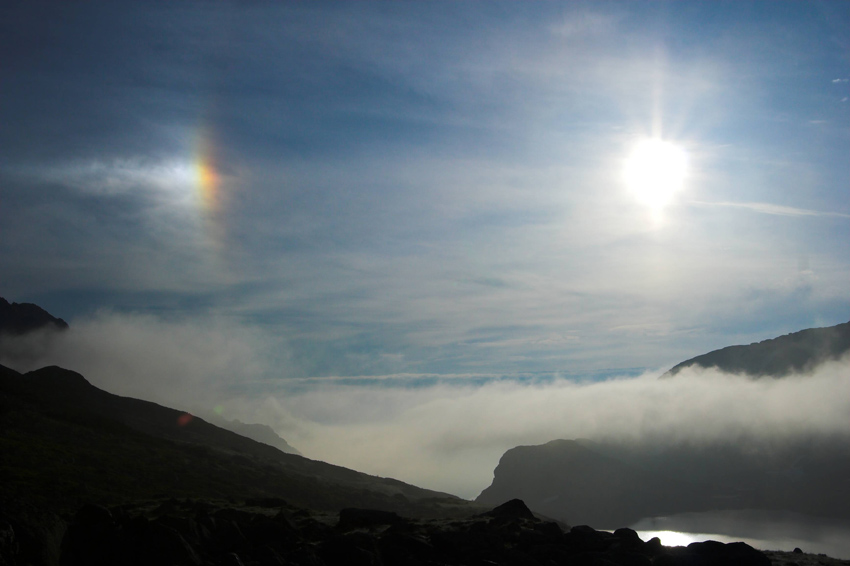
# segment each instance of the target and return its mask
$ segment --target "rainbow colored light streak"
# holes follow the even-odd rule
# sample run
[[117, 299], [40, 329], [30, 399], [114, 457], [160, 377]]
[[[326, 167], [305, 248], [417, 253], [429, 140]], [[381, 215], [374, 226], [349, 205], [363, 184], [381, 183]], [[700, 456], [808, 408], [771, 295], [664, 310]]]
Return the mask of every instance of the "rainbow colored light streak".
[[219, 211], [221, 204], [221, 177], [216, 166], [213, 145], [208, 134], [201, 133], [198, 138], [196, 156], [194, 161], [196, 193], [201, 210], [208, 214], [214, 214]]

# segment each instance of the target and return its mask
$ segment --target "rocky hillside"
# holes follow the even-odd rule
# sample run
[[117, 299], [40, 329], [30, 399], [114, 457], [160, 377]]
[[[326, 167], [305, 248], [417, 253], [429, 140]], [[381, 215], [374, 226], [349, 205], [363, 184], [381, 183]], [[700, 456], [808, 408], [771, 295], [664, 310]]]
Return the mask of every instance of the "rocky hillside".
[[782, 377], [794, 372], [805, 371], [825, 361], [838, 359], [850, 351], [850, 322], [830, 327], [808, 329], [753, 344], [730, 346], [701, 355], [679, 363], [661, 377], [672, 377], [687, 367], [696, 366], [704, 368], [715, 367], [725, 372], [746, 375], [757, 378], [762, 377]]
[[[477, 507], [457, 497], [289, 454], [215, 426], [184, 412], [144, 401], [116, 396], [92, 386], [79, 374], [53, 366], [23, 375], [0, 365], [0, 543], [5, 525], [13, 525], [18, 538], [30, 540], [35, 547], [55, 550], [70, 517], [82, 505], [120, 506], [160, 498], [188, 498], [231, 501], [272, 497], [286, 499], [290, 504], [321, 511], [337, 511], [345, 507], [366, 507], [418, 517], [466, 515]], [[47, 559], [40, 563], [56, 563]]]
[[[346, 504], [350, 490], [380, 507], [403, 508], [405, 502], [430, 499], [458, 499], [450, 495], [422, 489], [394, 480], [370, 476], [344, 468], [290, 454], [216, 426], [182, 411], [141, 400], [117, 396], [94, 387], [79, 374], [57, 367], [49, 367], [22, 375], [0, 365], [0, 394], [2, 398], [2, 423], [7, 434], [3, 437], [4, 469], [15, 476], [23, 471], [25, 457], [44, 461], [45, 466], [29, 465], [26, 476], [33, 477], [44, 471], [45, 476], [54, 476], [64, 463], [69, 465], [65, 479], [84, 481], [89, 467], [81, 464], [93, 458], [113, 460], [118, 467], [123, 457], [135, 463], [118, 477], [109, 479], [122, 484], [121, 490], [170, 493], [188, 490], [204, 496], [235, 494], [246, 495], [282, 495], [280, 489], [287, 491], [287, 497], [298, 504], [321, 509], [339, 507], [333, 493], [345, 493]], [[153, 475], [136, 488], [128, 480], [134, 475]], [[111, 493], [108, 484], [93, 482], [90, 489], [104, 489], [106, 499]], [[134, 458], [135, 450], [150, 451], [152, 458]], [[152, 456], [175, 457], [175, 467], [165, 466], [167, 462]], [[197, 470], [185, 464], [197, 460]], [[51, 453], [61, 447], [61, 453]]]

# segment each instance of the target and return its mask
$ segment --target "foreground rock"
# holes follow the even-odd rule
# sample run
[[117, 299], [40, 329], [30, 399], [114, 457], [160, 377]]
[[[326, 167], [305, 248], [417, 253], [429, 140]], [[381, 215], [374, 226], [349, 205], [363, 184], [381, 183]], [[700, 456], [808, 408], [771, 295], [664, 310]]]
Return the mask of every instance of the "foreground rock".
[[61, 564], [66, 566], [120, 564], [239, 565], [250, 566], [307, 565], [311, 566], [358, 565], [490, 565], [494, 564], [539, 565], [700, 565], [769, 566], [771, 562], [764, 554], [743, 543], [724, 544], [711, 541], [673, 548], [663, 547], [658, 539], [643, 542], [631, 528], [605, 532], [582, 526], [567, 529], [557, 523], [536, 518], [520, 500], [514, 500], [485, 513], [457, 519], [409, 519], [390, 512], [348, 508], [335, 515], [296, 509], [279, 500], [248, 501], [241, 507], [214, 507], [206, 502], [172, 500], [154, 507], [122, 507], [110, 509], [89, 505], [78, 510], [61, 543]]

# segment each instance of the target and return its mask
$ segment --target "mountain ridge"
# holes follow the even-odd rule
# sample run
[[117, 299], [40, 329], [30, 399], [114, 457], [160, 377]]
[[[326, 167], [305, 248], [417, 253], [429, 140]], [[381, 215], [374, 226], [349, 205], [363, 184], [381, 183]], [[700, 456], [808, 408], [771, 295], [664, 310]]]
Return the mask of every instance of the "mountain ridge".
[[[39, 306], [31, 303], [11, 303], [0, 296], [0, 360], [4, 357], [9, 358], [4, 362], [31, 367], [44, 355], [43, 348], [47, 348], [50, 340], [56, 338], [51, 332], [41, 337], [49, 342], [37, 342], [33, 344], [15, 344], [14, 339], [43, 330], [62, 332], [70, 330], [70, 326], [62, 319], [54, 316]], [[224, 429], [273, 447], [287, 453], [300, 455], [299, 451], [267, 425], [228, 420], [211, 413], [206, 420]], [[5, 334], [13, 339], [5, 342], [2, 339]]]
[[677, 364], [660, 377], [665, 378], [673, 377], [686, 368], [696, 366], [704, 368], [715, 367], [726, 373], [744, 374], [754, 378], [768, 377], [779, 378], [794, 373], [807, 371], [819, 364], [829, 360], [835, 360], [850, 352], [850, 322], [828, 327], [810, 328], [746, 345], [737, 345], [729, 346], [694, 357]]
[[0, 296], [0, 335], [4, 334], [19, 335], [45, 328], [49, 328], [60, 331], [69, 329], [67, 322], [60, 318], [55, 317], [42, 308], [32, 303], [20, 303], [10, 302]]
[[[416, 487], [394, 479], [371, 476], [346, 468], [285, 453], [275, 448], [218, 427], [188, 413], [146, 401], [115, 395], [93, 386], [79, 373], [53, 366], [22, 374], [0, 365], [0, 392], [4, 430], [27, 436], [36, 445], [43, 439], [22, 425], [21, 415], [54, 431], [57, 427], [49, 422], [86, 427], [108, 438], [100, 439], [112, 449], [118, 450], [113, 437], [128, 434], [135, 439], [146, 438], [141, 444], [153, 444], [152, 450], [176, 451], [187, 450], [210, 461], [237, 459], [252, 474], [259, 472], [264, 475], [274, 471], [280, 478], [270, 478], [246, 487], [233, 480], [231, 487], [221, 486], [220, 493], [240, 494], [243, 489], [247, 495], [281, 495], [274, 491], [283, 478], [305, 487], [302, 491], [286, 489], [287, 497], [295, 503], [314, 508], [336, 508], [335, 498], [315, 491], [326, 488], [327, 493], [341, 492], [338, 498], [347, 499], [345, 493], [354, 491], [352, 499], [368, 500], [372, 506], [394, 510], [415, 507], [417, 501], [445, 499], [460, 502], [456, 496]], [[19, 444], [12, 446], [8, 441], [4, 447], [7, 456], [13, 453], [12, 448], [25, 452], [30, 447]], [[16, 464], [12, 463], [4, 469], [15, 474]], [[65, 445], [65, 449], [73, 451], [77, 447]]]

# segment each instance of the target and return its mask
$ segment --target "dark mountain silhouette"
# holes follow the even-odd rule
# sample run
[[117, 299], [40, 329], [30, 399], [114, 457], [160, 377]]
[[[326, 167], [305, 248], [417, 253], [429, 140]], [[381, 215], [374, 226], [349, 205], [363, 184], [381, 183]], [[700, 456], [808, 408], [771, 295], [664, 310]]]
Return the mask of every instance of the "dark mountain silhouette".
[[19, 335], [46, 328], [58, 330], [68, 330], [68, 324], [60, 318], [56, 318], [37, 305], [29, 303], [10, 303], [0, 296], [0, 334]]
[[535, 511], [561, 520], [612, 528], [629, 525], [643, 517], [672, 513], [680, 509], [683, 501], [689, 501], [700, 507], [706, 507], [710, 496], [697, 486], [668, 476], [655, 474], [638, 466], [591, 449], [574, 440], [556, 440], [540, 446], [520, 446], [506, 451], [495, 470], [493, 483], [478, 496], [476, 503], [493, 504], [513, 498], [521, 498]]
[[835, 438], [808, 438], [770, 447], [735, 444], [684, 444], [668, 446], [560, 440], [537, 446], [522, 446], [506, 451], [495, 470], [492, 484], [479, 495], [475, 502], [488, 504], [516, 497], [524, 500], [532, 510], [572, 524], [585, 523], [604, 528], [615, 528], [632, 524], [642, 518], [692, 512], [743, 509], [789, 511], [815, 516], [847, 520], [850, 502], [850, 444], [845, 437]]
[[701, 355], [679, 363], [661, 377], [673, 377], [684, 368], [695, 366], [706, 368], [715, 367], [727, 373], [746, 374], [752, 377], [782, 377], [794, 372], [806, 371], [825, 361], [839, 359], [850, 351], [850, 322], [830, 327], [808, 329], [753, 344], [730, 346]]
[[4, 545], [28, 547], [24, 555], [40, 557], [23, 563], [57, 564], [62, 536], [74, 512], [86, 503], [104, 506], [145, 505], [146, 501], [178, 498], [206, 502], [210, 505], [247, 501], [279, 501], [323, 512], [336, 512], [347, 507], [371, 508], [417, 517], [465, 515], [479, 508], [452, 495], [419, 488], [393, 479], [377, 477], [291, 454], [215, 426], [189, 414], [152, 403], [110, 394], [91, 385], [79, 374], [54, 366], [23, 374], [0, 365], [0, 564], [15, 564], [4, 560]]
[[0, 296], [0, 363], [8, 364], [12, 366], [29, 368], [38, 367], [40, 360], [70, 327], [64, 320], [55, 317], [37, 305], [28, 303], [10, 303]]

